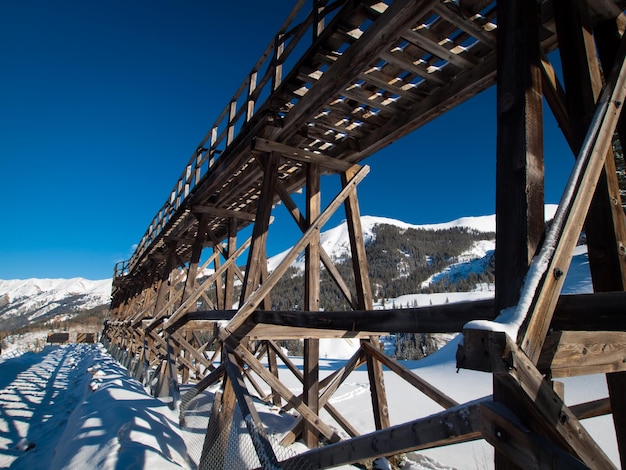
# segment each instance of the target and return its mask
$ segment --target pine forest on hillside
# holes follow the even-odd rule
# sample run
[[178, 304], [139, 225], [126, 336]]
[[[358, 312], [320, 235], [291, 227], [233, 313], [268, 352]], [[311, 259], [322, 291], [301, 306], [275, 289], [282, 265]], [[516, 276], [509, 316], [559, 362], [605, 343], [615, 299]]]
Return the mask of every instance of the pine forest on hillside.
[[[422, 286], [430, 277], [445, 270], [449, 266], [457, 261], [459, 256], [471, 249], [474, 243], [481, 240], [494, 240], [494, 233], [483, 233], [462, 227], [452, 228], [437, 231], [411, 228], [403, 229], [393, 225], [380, 224], [373, 227], [375, 236], [366, 248], [371, 283], [375, 302], [380, 302], [406, 294], [468, 291], [474, 289], [478, 283], [493, 282], [493, 253], [485, 260], [486, 268], [483, 272], [471, 272], [468, 276], [455, 279], [446, 276], [432, 284]], [[283, 277], [271, 294], [272, 308], [277, 310], [303, 311], [304, 286], [303, 273], [295, 268], [291, 268], [291, 275]], [[330, 311], [347, 310], [348, 306], [339, 289], [327, 273], [322, 269], [321, 298], [322, 309]], [[350, 257], [346, 256], [336, 262], [338, 269], [348, 284], [353, 282]]]

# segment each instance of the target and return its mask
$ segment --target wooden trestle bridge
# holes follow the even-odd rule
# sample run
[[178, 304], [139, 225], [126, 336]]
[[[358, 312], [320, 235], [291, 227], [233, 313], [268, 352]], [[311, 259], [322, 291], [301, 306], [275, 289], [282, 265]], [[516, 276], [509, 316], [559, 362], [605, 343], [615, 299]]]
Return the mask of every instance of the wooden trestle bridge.
[[[611, 468], [615, 466], [580, 424], [580, 419], [612, 413], [623, 468], [626, 464], [626, 232], [613, 154], [614, 144], [626, 130], [619, 116], [626, 93], [624, 1], [604, 0], [299, 0], [289, 17], [199, 145], [129, 261], [116, 265], [110, 317], [102, 337], [140, 375], [156, 369], [161, 392], [177, 397], [178, 382], [194, 384], [190, 394], [221, 381], [204, 445], [202, 466], [220, 465], [206, 456], [217, 434], [231, 426], [233, 405], [239, 406], [251, 430], [264, 427], [250, 397], [255, 393], [279, 406], [295, 409], [301, 418], [284, 443], [302, 438], [310, 450], [298, 458], [315, 469], [481, 438], [495, 446], [496, 468]], [[374, 311], [356, 189], [368, 172], [363, 159], [493, 85], [497, 85], [496, 205], [497, 209], [495, 300], [395, 311]], [[404, 331], [422, 332], [461, 331], [465, 339], [457, 354], [458, 367], [493, 372], [493, 396], [472, 404], [459, 404], [381, 352], [376, 334]], [[544, 234], [543, 107], [547, 103], [572, 151], [575, 166], [551, 228]], [[440, 414], [390, 428], [382, 370], [383, 364], [443, 406]], [[367, 364], [376, 431], [363, 435], [328, 401], [352, 369]], [[355, 282], [344, 280], [320, 245], [320, 231], [334, 212], [344, 206], [350, 237]], [[274, 204], [285, 204], [303, 235], [279, 266], [268, 273], [266, 245]], [[271, 312], [272, 289], [302, 251], [306, 258], [304, 312]], [[556, 378], [592, 373], [607, 374], [608, 398], [567, 408]], [[594, 294], [572, 296], [559, 295], [581, 229], [586, 232]], [[343, 368], [322, 381], [318, 375], [319, 337], [361, 337], [361, 348]], [[320, 311], [320, 271], [324, 266], [353, 310], [348, 312]], [[275, 339], [305, 338], [304, 368], [298, 371], [276, 345]], [[263, 466], [286, 467], [297, 465], [291, 460], [279, 461], [262, 432], [253, 440]], [[288, 365], [304, 384], [297, 396], [278, 379], [277, 356]], [[342, 185], [328, 206], [321, 207], [320, 179], [338, 174]], [[505, 308], [513, 320], [501, 328], [493, 321]], [[562, 65], [557, 74], [547, 55], [556, 49]], [[304, 207], [299, 208], [291, 195], [304, 187]], [[252, 226], [252, 236], [244, 241], [237, 237], [242, 229]], [[333, 417], [333, 426], [319, 417], [322, 407]], [[353, 438], [341, 441], [337, 425]], [[272, 390], [265, 398], [258, 378]]]

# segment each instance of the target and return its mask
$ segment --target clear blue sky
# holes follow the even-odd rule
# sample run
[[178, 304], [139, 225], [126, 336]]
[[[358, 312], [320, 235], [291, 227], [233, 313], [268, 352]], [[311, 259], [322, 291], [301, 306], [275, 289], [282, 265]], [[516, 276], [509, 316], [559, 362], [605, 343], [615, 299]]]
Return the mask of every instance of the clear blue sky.
[[[100, 280], [111, 276], [114, 263], [127, 258], [164, 201], [194, 149], [263, 51], [291, 8], [292, 1], [280, 0], [225, 2], [144, 0], [95, 2], [80, 0], [24, 0], [0, 2], [0, 183], [4, 199], [0, 207], [0, 279], [22, 279], [32, 277], [83, 277]], [[482, 215], [494, 213], [495, 145], [495, 90], [491, 90], [366, 160], [373, 170], [359, 188], [361, 214], [393, 217], [412, 223], [442, 222], [468, 215]], [[557, 202], [573, 160], [557, 131], [546, 134], [547, 202]], [[275, 236], [268, 247], [272, 256], [292, 243]], [[278, 213], [276, 227], [294, 225], [284, 213]]]

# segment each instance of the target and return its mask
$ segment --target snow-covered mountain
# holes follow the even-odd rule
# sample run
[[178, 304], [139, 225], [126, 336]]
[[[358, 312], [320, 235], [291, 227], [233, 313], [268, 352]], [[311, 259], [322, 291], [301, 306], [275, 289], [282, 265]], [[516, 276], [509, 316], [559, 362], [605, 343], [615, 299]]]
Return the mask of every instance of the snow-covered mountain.
[[[373, 216], [361, 216], [361, 222], [365, 244], [370, 243], [375, 237], [374, 226], [379, 225], [393, 225], [403, 230], [410, 229], [437, 231], [463, 227], [470, 229], [476, 232], [487, 233], [496, 231], [496, 222], [495, 215], [464, 217], [448, 222], [433, 224], [411, 224], [392, 218]], [[348, 229], [345, 221], [338, 226], [321, 233], [321, 245], [329, 256], [333, 259], [338, 259], [350, 254]], [[481, 241], [469, 252], [464, 255], [463, 262], [469, 262], [484, 257], [486, 253], [494, 249], [496, 245]], [[268, 269], [272, 272], [291, 250], [288, 249], [268, 259]], [[553, 204], [546, 204], [545, 209], [545, 216], [546, 220], [553, 218], [558, 206]], [[304, 257], [302, 253], [294, 263], [294, 267], [302, 269], [304, 265]]]
[[111, 279], [93, 281], [81, 278], [73, 278], [71, 279], [38, 279], [16, 280], [0, 280], [0, 327], [19, 327], [54, 315], [65, 314], [71, 315], [77, 312], [102, 306], [110, 303]]

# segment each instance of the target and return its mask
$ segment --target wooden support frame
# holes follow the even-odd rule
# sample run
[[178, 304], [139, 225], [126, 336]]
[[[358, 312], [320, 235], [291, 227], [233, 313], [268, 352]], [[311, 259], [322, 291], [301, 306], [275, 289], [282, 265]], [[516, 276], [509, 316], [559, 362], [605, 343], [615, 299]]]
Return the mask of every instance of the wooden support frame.
[[[626, 136], [625, 126], [617, 122], [626, 83], [623, 70], [611, 76], [601, 96], [597, 48], [606, 78], [613, 62], [624, 70], [624, 51], [617, 48], [624, 24], [623, 2], [558, 0], [537, 3], [512, 0], [494, 5], [482, 0], [458, 2], [393, 2], [385, 7], [365, 2], [315, 2], [305, 21], [291, 29], [282, 27], [264, 58], [274, 57], [264, 77], [258, 63], [195, 153], [131, 260], [116, 273], [112, 320], [105, 328], [117, 357], [126, 362], [140, 353], [147, 368], [160, 368], [159, 385], [175, 385], [179, 372], [185, 381], [202, 367], [212, 370], [199, 384], [223, 380], [209, 434], [227, 429], [229, 416], [217, 412], [230, 404], [251, 405], [245, 379], [262, 395], [256, 376], [270, 385], [277, 405], [295, 409], [303, 416], [289, 438], [302, 433], [312, 448], [319, 437], [337, 439], [329, 426], [317, 419], [322, 406], [351, 437], [359, 432], [327, 402], [349, 372], [348, 368], [321, 382], [316, 374], [318, 337], [369, 337], [349, 364], [368, 362], [376, 428], [388, 426], [381, 365], [425, 390], [449, 410], [388, 432], [384, 428], [346, 444], [340, 443], [307, 454], [316, 465], [360, 460], [481, 435], [496, 446], [498, 469], [525, 465], [575, 467], [579, 464], [609, 466], [606, 458], [585, 435], [573, 436], [580, 417], [612, 412], [621, 451], [622, 466], [626, 466], [625, 372], [619, 360], [625, 353], [623, 291], [626, 284], [626, 231], [609, 146], [614, 129]], [[373, 311], [355, 189], [366, 170], [352, 165], [493, 83], [498, 75], [498, 282], [495, 302], [389, 314], [384, 320]], [[506, 307], [515, 307], [519, 336], [503, 341], [495, 333], [465, 332], [464, 364], [494, 372], [494, 400], [471, 408], [471, 430], [453, 423], [454, 439], [446, 440], [439, 430], [430, 431], [429, 419], [460, 417], [452, 400], [379, 351], [374, 333], [441, 327], [442, 323], [422, 320], [421, 314], [451, 314], [444, 323], [458, 328], [475, 314], [489, 321]], [[537, 256], [536, 250], [543, 235], [542, 94], [547, 99], [568, 142], [579, 158], [553, 227]], [[308, 337], [304, 374], [293, 373], [304, 383], [302, 395], [294, 396], [278, 379], [276, 349], [267, 341], [268, 368], [248, 348], [251, 340]], [[319, 230], [341, 204], [346, 208], [357, 287], [353, 293], [319, 245]], [[272, 205], [282, 199], [304, 235], [276, 273], [267, 273], [265, 242]], [[270, 292], [300, 252], [307, 251], [306, 313], [270, 312]], [[606, 373], [610, 397], [569, 409], [560, 406], [551, 378], [591, 372]], [[570, 261], [574, 239], [586, 224], [595, 294], [571, 300], [560, 295], [561, 283]], [[314, 193], [315, 179], [324, 173], [342, 173], [344, 187], [325, 212], [308, 193], [305, 217], [288, 194], [305, 186]], [[324, 265], [354, 310], [329, 319], [316, 312], [320, 263]], [[196, 283], [201, 251], [213, 244], [217, 300], [213, 303]], [[380, 117], [371, 114], [342, 137], [336, 120], [350, 113], [353, 100], [364, 106], [380, 106]], [[214, 328], [214, 340], [228, 352], [217, 369], [194, 334], [196, 328]], [[244, 275], [235, 264], [238, 230], [254, 222], [249, 261]], [[389, 52], [401, 37], [409, 49], [422, 49], [447, 65], [428, 73], [408, 52]], [[317, 46], [296, 61], [298, 69], [289, 72], [287, 60], [308, 27]], [[454, 37], [436, 37], [439, 29], [455, 30], [478, 41], [471, 51], [453, 52]], [[563, 85], [546, 57], [558, 43], [562, 53]], [[411, 76], [423, 76], [426, 86], [406, 82], [393, 70], [399, 67]], [[398, 99], [386, 104], [367, 94], [377, 87]], [[421, 31], [414, 26], [435, 14], [442, 25]], [[233, 310], [236, 277], [245, 281], [237, 312]], [[473, 337], [487, 334], [489, 354], [477, 347]], [[195, 312], [194, 301], [203, 298], [211, 312]], [[271, 90], [267, 103], [259, 102], [267, 82]], [[428, 442], [417, 443], [412, 433], [425, 433]], [[505, 444], [497, 429], [516, 437]], [[597, 40], [604, 33], [613, 35], [603, 47]], [[221, 315], [228, 321], [226, 328], [214, 326]], [[360, 36], [342, 28], [353, 23]], [[363, 91], [354, 88], [355, 80], [364, 82]], [[323, 140], [326, 129], [337, 138]], [[258, 426], [251, 409], [249, 424]], [[333, 43], [346, 46], [339, 55]]]

